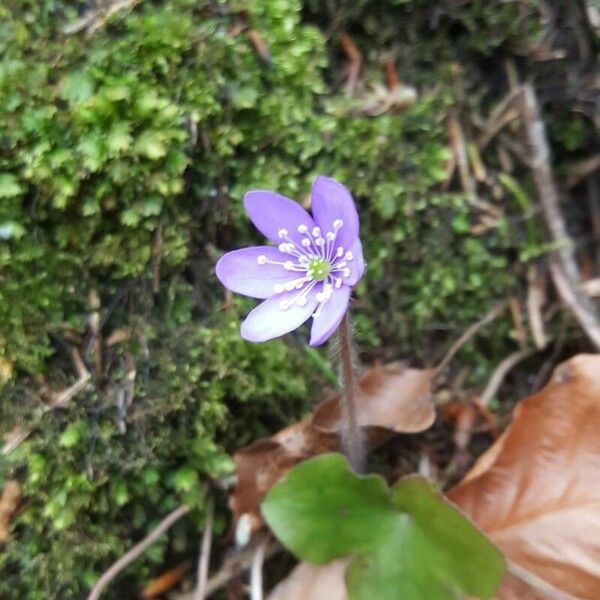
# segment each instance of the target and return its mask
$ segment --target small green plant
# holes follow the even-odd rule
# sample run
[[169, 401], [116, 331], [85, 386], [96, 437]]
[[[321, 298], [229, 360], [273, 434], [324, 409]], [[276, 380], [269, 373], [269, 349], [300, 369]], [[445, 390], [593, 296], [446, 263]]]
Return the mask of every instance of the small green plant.
[[309, 460], [291, 470], [270, 490], [262, 505], [262, 512], [268, 524], [279, 539], [300, 558], [318, 564], [323, 564], [340, 557], [352, 557], [345, 577], [350, 600], [385, 600], [434, 598], [438, 600], [456, 600], [466, 595], [490, 599], [499, 586], [504, 573], [504, 562], [501, 554], [485, 536], [425, 480], [419, 477], [411, 477], [401, 480], [390, 489], [381, 477], [375, 475], [359, 476], [354, 473], [344, 457], [338, 454], [327, 454]]

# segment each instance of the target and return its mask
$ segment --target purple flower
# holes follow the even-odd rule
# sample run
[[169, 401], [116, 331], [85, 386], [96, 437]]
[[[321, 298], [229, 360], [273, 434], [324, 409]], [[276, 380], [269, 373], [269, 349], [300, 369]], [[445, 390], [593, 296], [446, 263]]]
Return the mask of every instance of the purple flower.
[[291, 331], [312, 317], [310, 346], [321, 345], [333, 334], [347, 310], [352, 286], [358, 282], [364, 271], [364, 263], [359, 235], [359, 219], [351, 194], [343, 185], [330, 178], [320, 176], [315, 179], [312, 189], [312, 216], [295, 201], [270, 191], [250, 191], [244, 198], [246, 212], [258, 230], [278, 246], [252, 247], [229, 252], [220, 259], [215, 267], [217, 276], [224, 286], [236, 293], [266, 300], [249, 313], [241, 327], [241, 334], [244, 339], [254, 342], [266, 341]]

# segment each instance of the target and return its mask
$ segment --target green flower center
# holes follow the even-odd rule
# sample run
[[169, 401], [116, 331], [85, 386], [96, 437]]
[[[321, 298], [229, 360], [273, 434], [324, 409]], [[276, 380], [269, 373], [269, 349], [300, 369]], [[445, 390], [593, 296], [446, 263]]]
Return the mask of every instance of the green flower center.
[[313, 280], [320, 281], [324, 281], [329, 275], [331, 271], [331, 265], [326, 259], [322, 258], [314, 258], [310, 263], [308, 267], [308, 274]]

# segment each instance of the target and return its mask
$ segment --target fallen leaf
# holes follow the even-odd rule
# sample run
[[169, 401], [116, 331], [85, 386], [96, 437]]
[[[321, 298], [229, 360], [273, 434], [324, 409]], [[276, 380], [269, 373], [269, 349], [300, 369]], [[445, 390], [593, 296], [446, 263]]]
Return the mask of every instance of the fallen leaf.
[[345, 582], [345, 572], [351, 560], [345, 558], [332, 561], [326, 565], [315, 565], [303, 562], [296, 566], [291, 573], [274, 588], [267, 600], [348, 600]]
[[184, 563], [165, 572], [151, 581], [142, 591], [140, 595], [140, 600], [153, 600], [179, 583], [183, 577], [189, 570], [191, 566], [190, 562], [184, 562]]
[[8, 541], [10, 533], [10, 525], [12, 518], [18, 507], [21, 497], [21, 487], [19, 483], [16, 479], [10, 479], [5, 482], [4, 488], [0, 497], [0, 544]]
[[[512, 423], [492, 447], [482, 456], [462, 482], [449, 491], [448, 496], [490, 537], [512, 562], [563, 592], [585, 600], [597, 600], [600, 596], [600, 463], [600, 355], [579, 355], [557, 368], [549, 384], [536, 394], [521, 401], [515, 410]], [[534, 591], [524, 592], [525, 584], [507, 577], [498, 595], [499, 600], [535, 599]]]
[[[340, 395], [338, 394], [316, 406], [311, 416], [282, 430], [269, 438], [261, 439], [234, 454], [237, 478], [235, 490], [229, 502], [236, 523], [243, 514], [249, 518], [252, 532], [263, 526], [259, 505], [265, 495], [276, 481], [296, 464], [313, 456], [339, 449], [340, 409]], [[370, 446], [375, 448], [396, 433], [412, 433], [422, 431], [431, 426], [435, 418], [435, 411], [431, 396], [432, 383], [435, 373], [433, 369], [412, 369], [396, 362], [383, 366], [377, 366], [367, 370], [359, 380], [357, 394], [357, 410], [359, 424], [367, 430]]]
[[[436, 373], [436, 369], [414, 369], [405, 367], [402, 363], [395, 362], [384, 366], [376, 366], [367, 371], [360, 380], [356, 399], [359, 424], [364, 427], [380, 427], [398, 433], [413, 433], [422, 431], [430, 427], [435, 419], [435, 411], [431, 396], [432, 381]], [[341, 428], [340, 396], [338, 395], [317, 406], [314, 411], [312, 425], [323, 432], [338, 433]]]
[[299, 462], [317, 454], [337, 449], [339, 445], [336, 435], [318, 433], [312, 426], [309, 417], [282, 430], [270, 438], [258, 440], [247, 447], [234, 454], [237, 477], [235, 491], [228, 501], [236, 523], [242, 515], [248, 515], [251, 531], [255, 531], [264, 525], [259, 508], [262, 500], [271, 487], [282, 475]]

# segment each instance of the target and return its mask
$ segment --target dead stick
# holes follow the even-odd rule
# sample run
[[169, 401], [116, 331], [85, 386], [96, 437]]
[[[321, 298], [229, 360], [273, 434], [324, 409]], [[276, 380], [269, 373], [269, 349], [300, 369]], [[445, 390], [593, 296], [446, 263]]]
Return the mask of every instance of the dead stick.
[[537, 191], [551, 236], [561, 246], [555, 253], [561, 265], [551, 265], [551, 271], [558, 293], [573, 313], [575, 317], [595, 346], [600, 350], [600, 323], [589, 299], [579, 291], [579, 271], [575, 258], [574, 245], [568, 234], [560, 208], [560, 199], [554, 180], [550, 164], [550, 149], [536, 94], [532, 85], [528, 83], [522, 87], [522, 119], [531, 154], [531, 166]]
[[136, 559], [166, 531], [177, 521], [182, 517], [189, 512], [190, 508], [186, 505], [182, 505], [170, 513], [144, 538], [134, 546], [112, 565], [97, 581], [86, 600], [98, 600], [103, 591], [114, 578], [131, 563]]
[[[223, 563], [219, 571], [209, 578], [206, 587], [206, 596], [207, 598], [215, 592], [225, 586], [227, 582], [240, 573], [240, 571], [244, 571], [251, 567], [254, 556], [255, 546], [248, 546], [242, 551], [226, 559]], [[268, 546], [265, 553], [265, 559], [270, 557], [283, 549], [279, 542], [273, 541]], [[182, 594], [179, 600], [194, 600], [193, 594]]]
[[206, 596], [209, 565], [210, 560], [212, 537], [213, 516], [214, 510], [212, 502], [209, 503], [207, 517], [205, 523], [198, 563], [198, 573], [197, 586], [193, 600], [204, 600]]
[[531, 355], [535, 351], [526, 349], [517, 351], [511, 354], [501, 361], [495, 369], [479, 399], [479, 403], [482, 405], [488, 405], [497, 392], [509, 371], [519, 362]]
[[504, 308], [504, 304], [498, 304], [480, 320], [469, 327], [451, 347], [446, 355], [435, 369], [435, 376], [437, 377], [448, 365], [456, 353], [481, 329], [486, 325], [494, 320], [500, 315]]
[[578, 281], [579, 274], [574, 253], [574, 245], [567, 232], [564, 220], [561, 212], [559, 195], [554, 180], [550, 164], [550, 151], [544, 124], [542, 120], [536, 94], [531, 84], [523, 84], [521, 100], [523, 124], [530, 152], [530, 162], [536, 187], [546, 221], [553, 240], [562, 245], [557, 252], [564, 270], [571, 281]]
[[251, 600], [263, 600], [263, 577], [262, 575], [265, 556], [268, 543], [268, 538], [260, 541], [255, 549], [251, 567]]
[[563, 271], [556, 261], [550, 261], [550, 271], [553, 282], [560, 297], [564, 304], [568, 306], [576, 320], [599, 351], [600, 349], [600, 325], [591, 312], [586, 310], [582, 305], [580, 298], [575, 292]]

